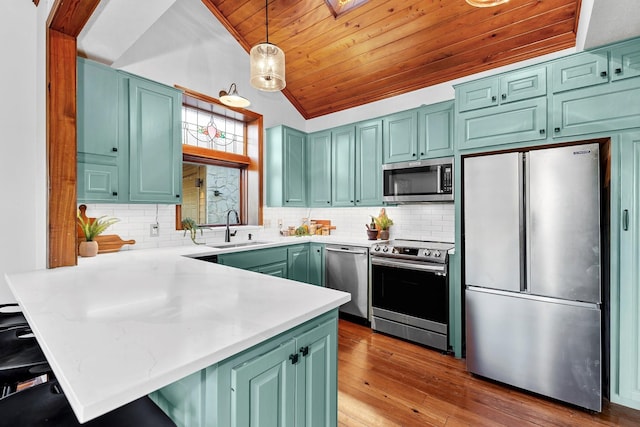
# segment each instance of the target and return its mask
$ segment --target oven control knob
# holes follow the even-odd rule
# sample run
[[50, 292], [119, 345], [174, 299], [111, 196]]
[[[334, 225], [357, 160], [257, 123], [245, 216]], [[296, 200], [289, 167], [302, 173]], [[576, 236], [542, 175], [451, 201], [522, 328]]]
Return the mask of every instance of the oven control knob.
[[378, 245], [376, 245], [374, 249], [376, 251], [380, 251], [380, 246]]
[[384, 253], [388, 252], [389, 248], [386, 246], [384, 246], [382, 250], [384, 251], [382, 252], [386, 252]]
[[437, 250], [433, 252], [433, 256], [437, 258], [438, 256], [439, 258], [441, 254], [440, 251]]
[[424, 256], [428, 256], [432, 253], [427, 249], [425, 250], [424, 251]]

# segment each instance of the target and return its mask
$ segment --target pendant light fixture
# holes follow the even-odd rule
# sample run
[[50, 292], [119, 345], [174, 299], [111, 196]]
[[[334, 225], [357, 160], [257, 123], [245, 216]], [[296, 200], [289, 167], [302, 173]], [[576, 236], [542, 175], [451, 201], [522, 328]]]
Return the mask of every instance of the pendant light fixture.
[[236, 84], [232, 83], [228, 91], [221, 90], [219, 93], [219, 100], [225, 105], [238, 108], [244, 108], [250, 106], [250, 101], [247, 99], [239, 95], [237, 91]]
[[472, 6], [477, 7], [491, 7], [499, 5], [507, 2], [510, 0], [466, 0], [467, 3]]
[[283, 51], [274, 44], [269, 43], [268, 35], [268, 0], [265, 0], [266, 41], [254, 46], [250, 51], [250, 82], [253, 87], [260, 90], [270, 92], [282, 90], [286, 86], [285, 73], [285, 56]]

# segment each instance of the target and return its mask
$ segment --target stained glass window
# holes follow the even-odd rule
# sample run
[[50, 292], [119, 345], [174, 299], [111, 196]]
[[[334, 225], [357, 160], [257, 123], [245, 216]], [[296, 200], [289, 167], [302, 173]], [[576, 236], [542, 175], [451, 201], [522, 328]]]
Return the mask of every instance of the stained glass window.
[[244, 122], [228, 117], [186, 106], [183, 106], [183, 129], [182, 144], [189, 145], [237, 154], [245, 154], [245, 147]]

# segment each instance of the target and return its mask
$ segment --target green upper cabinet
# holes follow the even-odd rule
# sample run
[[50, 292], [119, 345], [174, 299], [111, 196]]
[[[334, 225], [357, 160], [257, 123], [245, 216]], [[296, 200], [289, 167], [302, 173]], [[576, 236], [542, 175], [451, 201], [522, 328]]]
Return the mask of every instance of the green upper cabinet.
[[606, 83], [609, 81], [608, 70], [608, 57], [606, 51], [594, 53], [585, 52], [565, 58], [559, 60], [552, 63], [552, 77], [553, 93], [576, 89]]
[[78, 202], [159, 203], [175, 204], [181, 202], [182, 166], [182, 150], [180, 136], [181, 106], [182, 98], [179, 90], [126, 73], [118, 71], [86, 59], [78, 58], [78, 117]]
[[182, 172], [181, 117], [182, 96], [180, 92], [161, 84], [130, 76], [129, 81], [130, 179], [130, 201], [149, 203], [181, 203]]
[[287, 278], [301, 282], [308, 283], [309, 279], [309, 244], [302, 244], [298, 245], [290, 246], [287, 249]]
[[454, 113], [454, 101], [446, 101], [444, 102], [422, 107], [418, 109], [418, 137], [419, 155], [421, 159], [443, 157], [453, 155], [453, 135]]
[[382, 205], [382, 120], [372, 120], [356, 124], [355, 132], [355, 205], [360, 206], [377, 206]]
[[553, 99], [553, 138], [580, 135], [640, 127], [640, 79], [627, 79], [611, 84], [594, 86], [581, 89], [554, 94]]
[[611, 80], [615, 81], [628, 78], [640, 76], [640, 44], [636, 42], [630, 44], [626, 44], [616, 47], [611, 48], [610, 53], [610, 65]]
[[501, 105], [493, 108], [476, 110], [459, 115], [457, 121], [457, 145], [458, 149], [474, 148], [527, 141], [546, 140], [547, 114], [547, 97], [540, 97], [532, 99]]
[[485, 108], [547, 95], [547, 66], [538, 66], [510, 72], [500, 76], [494, 76], [463, 84], [456, 87], [456, 100], [458, 104], [458, 111], [462, 112]]
[[77, 113], [79, 118], [77, 126], [77, 149], [78, 153], [92, 154], [116, 159], [121, 153], [120, 149], [121, 145], [127, 147], [127, 140], [120, 144], [119, 104], [120, 106], [119, 90], [120, 75], [116, 70], [98, 63], [81, 58], [77, 58]]
[[316, 243], [310, 243], [309, 262], [309, 272], [308, 283], [319, 286], [324, 286], [324, 273], [325, 265], [324, 248], [324, 244]]
[[127, 94], [121, 95], [125, 86], [120, 74], [114, 69], [83, 58], [77, 58], [77, 142], [78, 158], [77, 181], [78, 201], [83, 202], [127, 202], [126, 180], [128, 179], [128, 119], [126, 105]]
[[418, 158], [417, 130], [418, 128], [417, 124], [418, 114], [416, 110], [410, 110], [403, 112], [387, 116], [383, 118], [383, 163], [391, 163], [415, 160]]
[[306, 184], [306, 133], [284, 126], [278, 126], [267, 130], [267, 143], [265, 160], [266, 164], [266, 200], [267, 206], [274, 207], [290, 206], [295, 207], [303, 207], [307, 205]]
[[307, 170], [308, 194], [309, 206], [314, 207], [327, 207], [331, 206], [331, 179], [332, 175], [331, 164], [331, 131], [322, 131], [308, 135], [307, 146]]
[[343, 127], [332, 129], [332, 206], [353, 206], [355, 202], [355, 126], [343, 126]]

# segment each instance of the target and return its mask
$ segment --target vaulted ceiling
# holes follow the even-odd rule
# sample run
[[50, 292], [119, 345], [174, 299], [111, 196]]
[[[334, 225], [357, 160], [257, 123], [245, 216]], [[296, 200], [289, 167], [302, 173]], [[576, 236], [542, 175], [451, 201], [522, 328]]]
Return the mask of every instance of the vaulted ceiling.
[[[304, 118], [309, 119], [376, 101], [491, 69], [575, 46], [577, 32], [586, 48], [640, 35], [640, 16], [637, 12], [637, 0], [512, 0], [500, 6], [489, 8], [473, 8], [463, 0], [354, 0], [359, 6], [336, 18], [324, 0], [268, 0], [269, 40], [283, 49], [286, 55], [286, 87], [283, 93]], [[131, 56], [162, 54], [161, 48], [176, 37], [189, 38], [213, 37], [222, 40], [217, 31], [228, 31], [248, 53], [253, 45], [266, 41], [265, 0], [110, 0], [101, 2], [90, 23], [79, 37], [79, 49], [93, 58], [117, 66], [127, 57], [126, 63], [136, 62]], [[187, 29], [185, 22], [196, 22], [196, 26]], [[581, 16], [581, 7], [588, 8]], [[340, 4], [344, 0], [329, 0]], [[578, 21], [586, 15], [585, 23]]]
[[[270, 0], [268, 4], [269, 28], [269, 41], [280, 47], [286, 54], [286, 87], [283, 93], [305, 118], [311, 118], [404, 93], [471, 74], [575, 46], [581, 0], [516, 0], [491, 8], [474, 8], [462, 0], [404, 0], [370, 1], [336, 18], [324, 0]], [[248, 52], [253, 45], [266, 41], [265, 0], [201, 0]]]

